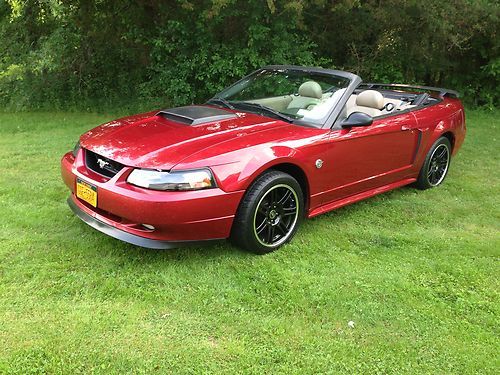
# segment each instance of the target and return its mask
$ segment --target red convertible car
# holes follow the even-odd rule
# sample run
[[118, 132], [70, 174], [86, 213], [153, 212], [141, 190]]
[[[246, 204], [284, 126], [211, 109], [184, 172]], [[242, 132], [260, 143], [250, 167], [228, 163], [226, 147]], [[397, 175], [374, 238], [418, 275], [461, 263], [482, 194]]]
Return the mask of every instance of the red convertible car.
[[202, 104], [166, 109], [127, 117], [104, 124], [83, 134], [74, 149], [62, 157], [62, 176], [71, 193], [68, 202], [75, 214], [92, 227], [117, 239], [148, 248], [170, 248], [197, 241], [229, 238], [238, 246], [257, 253], [272, 252], [291, 239], [304, 217], [310, 218], [360, 200], [412, 183], [422, 190], [440, 185], [447, 175], [451, 156], [457, 152], [465, 137], [464, 109], [455, 91], [439, 88], [390, 84], [364, 84], [357, 75], [342, 71], [292, 66], [267, 66], [250, 74]]

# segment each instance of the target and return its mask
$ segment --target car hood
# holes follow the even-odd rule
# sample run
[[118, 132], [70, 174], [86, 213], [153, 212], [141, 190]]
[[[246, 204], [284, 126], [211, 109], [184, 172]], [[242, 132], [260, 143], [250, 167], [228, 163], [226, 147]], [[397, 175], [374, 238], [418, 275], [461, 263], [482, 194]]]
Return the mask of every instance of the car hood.
[[[170, 110], [158, 111], [127, 117], [109, 122], [99, 126], [85, 133], [80, 139], [81, 146], [86, 149], [125, 165], [134, 167], [166, 170], [170, 169], [187, 157], [205, 149], [226, 141], [242, 142], [244, 148], [244, 138], [259, 132], [264, 132], [281, 127], [286, 127], [290, 125], [282, 121], [251, 113], [241, 113], [216, 109], [220, 113], [215, 116], [202, 116], [192, 121], [194, 116], [183, 116], [186, 113], [198, 113], [203, 109], [215, 108], [208, 106], [190, 106], [180, 107], [183, 111]], [[177, 114], [182, 113], [182, 117]]]

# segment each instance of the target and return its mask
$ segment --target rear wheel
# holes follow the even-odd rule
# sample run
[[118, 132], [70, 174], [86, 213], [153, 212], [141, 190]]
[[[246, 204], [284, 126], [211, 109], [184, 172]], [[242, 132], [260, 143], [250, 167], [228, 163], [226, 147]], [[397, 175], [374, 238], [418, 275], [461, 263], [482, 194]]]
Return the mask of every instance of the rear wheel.
[[260, 254], [268, 253], [277, 249], [292, 238], [296, 231], [302, 217], [304, 200], [301, 188], [297, 181], [292, 176], [279, 171], [268, 171], [263, 174], [250, 186], [241, 203], [234, 221], [231, 236], [231, 241], [238, 246], [249, 251]]
[[448, 172], [451, 155], [451, 145], [449, 140], [445, 137], [440, 137], [432, 146], [427, 155], [424, 163], [420, 171], [416, 184], [417, 187], [422, 190], [438, 186], [443, 182]]

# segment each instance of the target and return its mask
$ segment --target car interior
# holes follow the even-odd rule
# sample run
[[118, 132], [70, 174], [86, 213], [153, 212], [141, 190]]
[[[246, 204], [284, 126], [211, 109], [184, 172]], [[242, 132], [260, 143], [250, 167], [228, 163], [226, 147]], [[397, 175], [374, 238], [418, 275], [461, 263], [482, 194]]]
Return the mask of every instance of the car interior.
[[[439, 101], [439, 99], [431, 97], [428, 93], [414, 93], [396, 90], [383, 90], [365, 89], [359, 86], [349, 98], [342, 112], [341, 117], [346, 118], [353, 112], [362, 112], [375, 118], [381, 116], [393, 114], [414, 108], [421, 105], [428, 105]], [[251, 102], [261, 104], [280, 112], [294, 116], [300, 116], [303, 120], [312, 119], [319, 119], [325, 116], [337, 102], [340, 97], [345, 91], [345, 89], [341, 89], [331, 92], [323, 91], [320, 85], [314, 81], [306, 81], [300, 85], [297, 93], [288, 95], [273, 97], [251, 100]]]

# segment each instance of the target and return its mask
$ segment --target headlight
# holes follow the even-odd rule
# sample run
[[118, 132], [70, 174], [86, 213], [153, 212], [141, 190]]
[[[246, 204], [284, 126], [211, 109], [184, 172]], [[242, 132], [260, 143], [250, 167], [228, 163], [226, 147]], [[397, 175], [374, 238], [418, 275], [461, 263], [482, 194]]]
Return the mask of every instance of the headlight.
[[215, 182], [212, 174], [209, 169], [192, 170], [168, 172], [164, 171], [147, 170], [141, 169], [134, 169], [127, 179], [128, 183], [141, 187], [155, 190], [176, 191], [197, 190], [215, 187]]
[[80, 142], [78, 141], [74, 147], [72, 151], [73, 156], [76, 158], [77, 154], [81, 147], [80, 146]]

